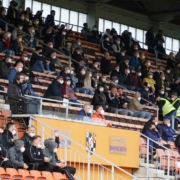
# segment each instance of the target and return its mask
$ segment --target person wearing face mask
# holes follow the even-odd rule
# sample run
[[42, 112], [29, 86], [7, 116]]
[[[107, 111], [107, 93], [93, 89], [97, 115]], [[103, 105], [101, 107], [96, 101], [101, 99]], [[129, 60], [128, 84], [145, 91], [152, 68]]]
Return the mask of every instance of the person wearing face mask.
[[97, 87], [100, 86], [102, 86], [104, 88], [104, 92], [107, 93], [109, 89], [109, 87], [108, 87], [106, 82], [107, 80], [107, 79], [106, 75], [101, 75], [101, 77], [100, 77], [98, 82]]
[[123, 64], [124, 60], [129, 58], [129, 57], [125, 55], [126, 51], [127, 50], [124, 50], [121, 46], [121, 50], [119, 54], [118, 53], [118, 58], [116, 58], [116, 64], [120, 65], [121, 66]]
[[[168, 57], [167, 60], [167, 67], [171, 69], [174, 69], [175, 67], [175, 61], [178, 61], [176, 60], [175, 60], [175, 56], [173, 52], [170, 52]], [[178, 54], [178, 53], [177, 52], [177, 54]]]
[[114, 87], [117, 88], [119, 87], [118, 83], [119, 85], [119, 80], [117, 76], [113, 76], [111, 79], [112, 81], [109, 86], [109, 90], [112, 90], [110, 89]]
[[163, 66], [158, 66], [158, 67], [153, 75], [153, 78], [155, 81], [160, 78], [161, 73], [165, 72], [164, 71]]
[[95, 110], [96, 110], [93, 115], [92, 118], [94, 120], [99, 122], [99, 120], [102, 122], [106, 123], [104, 115], [104, 110], [102, 106], [98, 105], [99, 106], [96, 106]]
[[99, 82], [100, 78], [98, 77], [100, 77], [98, 73], [93, 73], [92, 75], [91, 82], [91, 86], [95, 89], [97, 89]]
[[92, 64], [90, 64], [89, 68], [91, 69], [93, 73], [98, 73], [99, 71], [98, 67], [100, 63], [99, 60], [97, 60], [95, 59]]
[[131, 44], [132, 44], [130, 48], [127, 50], [126, 55], [130, 56], [134, 56], [134, 51], [138, 51], [139, 47], [138, 49], [138, 44], [132, 41]]
[[[67, 79], [65, 78], [68, 77], [71, 79], [71, 75], [70, 77], [71, 71], [69, 67], [70, 66], [64, 66], [63, 70], [61, 71], [59, 75], [63, 77], [63, 79]], [[72, 80], [71, 80], [71, 84], [72, 84]]]
[[165, 80], [168, 86], [171, 86], [174, 82], [173, 73], [171, 72], [173, 72], [171, 68], [167, 66], [165, 72], [164, 70]]
[[38, 39], [41, 38], [41, 27], [39, 25], [39, 19], [38, 18], [34, 18], [33, 22], [33, 26], [35, 31], [35, 35]]
[[119, 65], [120, 67], [120, 72], [123, 73], [124, 73], [125, 69], [129, 68], [129, 60], [130, 62], [129, 58], [131, 57], [125, 56], [124, 57], [123, 63], [122, 61]]
[[157, 57], [158, 59], [162, 59], [166, 60], [166, 51], [164, 47], [163, 46], [163, 41], [161, 40], [159, 40], [158, 43], [155, 48], [155, 53], [156, 51]]
[[121, 54], [120, 54], [122, 46], [121, 48], [121, 41], [120, 37], [117, 36], [113, 44], [112, 45], [112, 49], [115, 55], [117, 64], [119, 64], [120, 63], [122, 59], [121, 58]]
[[120, 72], [119, 65], [116, 65], [112, 71], [111, 70], [111, 74], [110, 78], [112, 79], [113, 76], [116, 76], [119, 80], [120, 76]]
[[44, 98], [53, 99], [59, 100], [63, 100], [63, 98], [68, 98], [68, 96], [67, 95], [63, 95], [61, 89], [62, 86], [64, 82], [64, 78], [61, 76], [57, 76], [57, 78], [53, 80], [51, 84], [49, 86], [45, 93]]
[[22, 34], [18, 34], [16, 39], [10, 48], [10, 50], [14, 52], [16, 56], [20, 56], [22, 53], [24, 49], [22, 41], [23, 41], [23, 37]]
[[155, 91], [155, 85], [156, 83], [154, 79], [153, 78], [153, 73], [149, 72], [148, 72], [146, 77], [144, 78], [143, 79], [143, 83], [145, 83], [145, 82], [149, 84], [153, 91]]
[[133, 53], [133, 56], [131, 56], [129, 64], [131, 69], [133, 69], [133, 70], [137, 68], [140, 69], [141, 68], [139, 58], [139, 52], [135, 50]]
[[104, 34], [103, 39], [101, 43], [101, 52], [103, 53], [107, 52], [111, 53], [112, 51], [112, 43], [110, 41], [108, 36], [106, 34], [105, 36]]
[[49, 63], [50, 61], [49, 66], [49, 68], [51, 72], [51, 74], [56, 74], [55, 64], [59, 63], [57, 62], [60, 61], [57, 57], [57, 55], [55, 51], [52, 51], [50, 55], [49, 56], [48, 58], [47, 56]]
[[135, 87], [137, 91], [140, 91], [142, 88], [142, 81], [141, 77], [142, 75], [141, 71], [137, 68], [135, 71], [135, 73], [131, 73], [131, 77], [133, 86]]
[[21, 169], [28, 169], [28, 165], [24, 162], [23, 155], [24, 150], [25, 152], [24, 142], [22, 140], [18, 140], [14, 143], [16, 144], [8, 150], [8, 158], [10, 161], [12, 165], [16, 170]]
[[88, 23], [84, 23], [83, 26], [83, 30], [82, 28], [81, 32], [85, 40], [91, 42], [97, 43], [96, 39], [93, 38], [93, 34], [88, 28]]
[[13, 82], [14, 81], [17, 74], [18, 73], [22, 72], [23, 68], [23, 63], [19, 61], [20, 62], [16, 62], [14, 66], [14, 68], [11, 68], [9, 74], [8, 78], [9, 82]]
[[73, 49], [80, 48], [80, 52], [84, 58], [84, 53], [83, 49], [81, 45], [81, 39], [79, 38], [77, 38], [75, 42], [73, 44]]
[[53, 25], [54, 27], [55, 23], [54, 21], [55, 11], [53, 10], [52, 9], [49, 15], [48, 14], [45, 21], [45, 25], [48, 26], [49, 25]]
[[16, 134], [16, 130], [15, 130], [16, 128], [14, 123], [12, 122], [10, 122], [6, 124], [6, 128], [2, 134], [3, 147], [7, 150], [12, 147], [14, 146], [14, 135]]
[[78, 116], [80, 116], [80, 118], [85, 117], [91, 118], [92, 111], [92, 107], [90, 105], [86, 104], [82, 107], [84, 108], [78, 112]]
[[64, 160], [60, 160], [56, 159], [57, 157], [57, 145], [56, 143], [51, 141], [51, 142], [46, 143], [46, 147], [47, 148], [43, 149], [43, 152], [44, 156], [45, 156], [50, 159], [49, 163], [53, 168], [52, 172], [59, 172], [63, 174], [65, 174], [68, 179], [69, 180], [75, 180], [75, 178], [73, 177], [75, 174], [76, 170], [75, 168], [70, 166], [66, 166], [66, 162]]
[[[74, 71], [74, 67], [71, 67], [70, 70], [70, 78], [72, 83], [72, 87], [76, 88], [74, 87], [76, 87], [76, 83], [78, 83], [78, 78], [75, 77]], [[61, 70], [61, 72], [62, 72], [62, 71]]]
[[151, 62], [149, 60], [145, 60], [143, 64], [142, 65], [141, 69], [142, 75], [142, 79], [148, 76], [147, 75], [147, 74], [150, 70]]
[[31, 145], [32, 145], [32, 139], [35, 135], [35, 128], [31, 126], [32, 127], [28, 127], [27, 131], [21, 139], [23, 142], [24, 140], [24, 144], [25, 148]]
[[4, 22], [0, 21], [0, 28], [4, 31], [8, 30], [7, 29], [6, 24], [5, 22], [8, 22], [9, 24], [9, 20], [6, 15], [7, 13], [6, 14], [6, 9], [3, 7], [1, 7], [0, 12], [0, 19], [3, 19], [1, 20], [6, 21]]
[[100, 42], [100, 38], [101, 40], [102, 33], [99, 32], [98, 29], [97, 25], [94, 25], [91, 31], [92, 35], [93, 34], [92, 38], [97, 41], [95, 42], [99, 44]]
[[165, 80], [165, 76], [163, 71], [161, 74], [160, 72], [160, 76], [156, 81], [155, 88], [157, 93], [162, 87], [166, 92], [168, 90], [168, 86]]
[[12, 1], [11, 0], [10, 5], [8, 8], [7, 13], [7, 17], [10, 21], [11, 24], [14, 24], [16, 22], [17, 18], [17, 12], [16, 8], [18, 5], [18, 3], [14, 1]]
[[0, 61], [0, 78], [3, 79], [8, 79], [9, 74], [11, 67], [11, 62], [12, 60], [10, 56], [8, 55], [6, 55], [4, 59]]
[[26, 34], [27, 34], [24, 39], [24, 43], [23, 44], [28, 47], [36, 48], [38, 44], [38, 41], [37, 43], [36, 38], [37, 38], [34, 26], [29, 26], [27, 31]]
[[162, 139], [167, 142], [174, 142], [174, 137], [176, 134], [176, 132], [173, 128], [172, 130], [171, 124], [169, 119], [164, 119], [163, 122], [162, 127], [161, 125], [162, 131]]
[[161, 30], [159, 30], [155, 37], [155, 45], [159, 45], [158, 44], [160, 40], [162, 43], [165, 43], [164, 38], [162, 34], [163, 34], [163, 31]]
[[[74, 90], [71, 85], [71, 79], [68, 77], [66, 77], [65, 81], [61, 88], [62, 93], [65, 97], [66, 94], [68, 98], [65, 98], [69, 100], [69, 105], [78, 107], [82, 107], [82, 104], [81, 106], [77, 99], [77, 95], [76, 95]], [[71, 102], [74, 103], [78, 103], [76, 104], [71, 104]]]
[[42, 55], [46, 56], [50, 56], [50, 55], [53, 51], [53, 49], [51, 49], [55, 46], [53, 46], [53, 42], [52, 41], [48, 41], [47, 43], [47, 47], [45, 44], [43, 47], [42, 51]]
[[12, 38], [14, 42], [17, 38], [18, 34], [20, 34], [24, 36], [26, 35], [23, 35], [23, 23], [22, 22], [18, 22], [17, 27], [17, 29], [14, 29], [12, 33]]
[[24, 162], [29, 166], [28, 170], [32, 170], [45, 171], [52, 172], [53, 168], [49, 162], [50, 162], [50, 158], [44, 156], [42, 149], [41, 150], [42, 142], [41, 137], [37, 135], [36, 135], [32, 137], [32, 144], [30, 146], [26, 147], [24, 154], [23, 152]]
[[139, 57], [140, 66], [142, 66], [144, 64], [145, 60], [145, 53], [143, 52], [138, 53], [140, 54]]
[[133, 116], [136, 117], [144, 118], [145, 119], [150, 120], [152, 115], [151, 114], [151, 113], [143, 111], [143, 110], [145, 107], [145, 105], [143, 105], [140, 103], [141, 99], [141, 94], [138, 92], [136, 92], [134, 96], [135, 97], [131, 99], [129, 106], [129, 110], [133, 111], [134, 112]]

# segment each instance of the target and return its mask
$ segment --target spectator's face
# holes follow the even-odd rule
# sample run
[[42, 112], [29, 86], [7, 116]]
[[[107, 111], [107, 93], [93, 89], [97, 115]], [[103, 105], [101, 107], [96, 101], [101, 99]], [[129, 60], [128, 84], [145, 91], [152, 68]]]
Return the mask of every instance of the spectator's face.
[[106, 76], [102, 76], [101, 79], [103, 82], [106, 82]]
[[65, 69], [65, 73], [70, 73], [70, 68], [66, 67]]
[[119, 66], [116, 66], [115, 69], [118, 73], [119, 71]]
[[55, 12], [50, 13], [53, 15], [51, 16], [55, 16]]
[[85, 69], [82, 69], [81, 72], [82, 75], [85, 75], [86, 73]]
[[71, 81], [70, 80], [66, 80], [66, 84], [69, 85], [71, 84]]
[[33, 133], [35, 136], [35, 128], [32, 127], [28, 129], [28, 134]]
[[4, 60], [8, 63], [11, 63], [12, 61], [10, 57], [9, 57]]
[[125, 56], [125, 51], [121, 51], [121, 55], [124, 56]]
[[146, 63], [147, 66], [150, 66], [151, 64], [150, 60], [149, 62], [148, 60]]
[[105, 32], [108, 34], [110, 34], [110, 30], [109, 29]]
[[30, 8], [27, 8], [26, 11], [26, 13], [30, 14], [31, 11]]
[[29, 22], [29, 15], [27, 13], [25, 16], [25, 20]]
[[91, 107], [89, 106], [85, 106], [84, 111], [87, 113], [91, 113]]
[[18, 8], [19, 13], [20, 12], [22, 12], [22, 7], [20, 5]]
[[120, 38], [117, 38], [116, 40], [117, 44], [120, 44], [121, 42]]
[[35, 29], [34, 28], [30, 28], [30, 32], [33, 34], [35, 34]]
[[104, 114], [102, 112], [103, 108], [101, 107], [100, 106], [97, 110], [98, 114]]
[[159, 93], [163, 95], [165, 92], [165, 90], [163, 88], [159, 90]]
[[20, 17], [21, 20], [24, 20], [25, 18], [25, 17], [23, 13]]
[[137, 52], [134, 54], [138, 59], [139, 57], [139, 52]]
[[64, 82], [63, 78], [59, 78], [57, 81], [61, 84], [65, 83]]
[[134, 45], [133, 48], [134, 46], [134, 50], [138, 50], [138, 45]]
[[135, 95], [136, 99], [139, 99], [141, 96], [142, 95], [138, 93]]
[[170, 125], [170, 120], [165, 120], [164, 122], [165, 126], [166, 124], [169, 128], [171, 124]]
[[24, 82], [25, 78], [24, 76], [20, 76], [19, 83], [20, 84], [22, 84]]
[[5, 9], [2, 11], [2, 15], [6, 16], [5, 15], [7, 14]]
[[154, 124], [152, 126], [151, 124], [150, 130], [155, 130], [156, 128]]
[[171, 100], [174, 101], [177, 97], [178, 96], [172, 95], [171, 96]]
[[156, 125], [158, 125], [158, 120], [159, 119], [155, 118], [151, 121]]
[[21, 30], [23, 29], [23, 26], [19, 25], [18, 24], [18, 29]]
[[37, 146], [42, 144], [42, 142], [41, 138], [36, 138], [38, 139], [34, 140], [34, 145]]
[[35, 19], [34, 24], [38, 25], [39, 24], [39, 20], [37, 19]]
[[79, 45], [81, 45], [81, 40], [79, 39], [75, 42]]
[[123, 61], [126, 63], [124, 64], [129, 65], [129, 60], [127, 59]]
[[98, 63], [97, 62], [92, 65], [97, 68], [98, 67]]
[[[18, 63], [16, 67], [16, 69], [19, 71], [17, 72], [21, 72], [23, 68], [23, 64], [22, 63]], [[24, 76], [23, 75], [23, 77], [24, 77]]]
[[106, 59], [109, 59], [109, 53], [105, 53], [104, 56]]
[[140, 57], [143, 59], [145, 59], [145, 54], [143, 53], [141, 53]]
[[51, 58], [54, 59], [56, 59], [56, 52], [55, 52], [51, 54]]
[[154, 75], [150, 74], [149, 73], [148, 78], [152, 79], [154, 77], [152, 76]]
[[80, 50], [79, 49], [77, 50], [76, 51], [77, 54], [81, 54]]
[[53, 44], [54, 43], [50, 42], [48, 44], [49, 47], [53, 48]]
[[125, 69], [125, 73], [128, 74], [130, 74], [130, 69]]
[[18, 42], [22, 42], [22, 36], [18, 36], [17, 39]]
[[120, 88], [119, 87], [118, 92], [121, 96], [123, 94], [123, 90]]
[[36, 77], [34, 77], [34, 82], [37, 82], [38, 80], [38, 78]]
[[117, 94], [117, 88], [112, 88], [111, 91], [113, 94]]

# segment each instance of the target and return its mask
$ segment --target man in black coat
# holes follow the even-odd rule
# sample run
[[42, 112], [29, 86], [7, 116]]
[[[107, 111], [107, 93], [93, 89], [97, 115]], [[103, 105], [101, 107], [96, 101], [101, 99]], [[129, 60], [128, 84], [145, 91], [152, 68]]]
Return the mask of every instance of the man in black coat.
[[102, 74], [104, 74], [109, 75], [109, 74], [112, 70], [112, 66], [111, 61], [109, 56], [109, 52], [105, 52], [104, 55], [104, 56], [101, 60], [101, 70]]
[[55, 24], [54, 20], [55, 12], [54, 10], [51, 10], [51, 14], [49, 15], [47, 15], [45, 22], [46, 27], [47, 26], [50, 25], [54, 26]]
[[154, 29], [154, 27], [151, 27], [146, 33], [145, 35], [146, 37], [145, 41], [147, 46], [148, 46], [148, 51], [152, 53], [154, 53], [154, 44], [155, 46], [154, 42], [155, 44], [154, 37], [154, 33], [153, 35]]
[[8, 77], [9, 71], [10, 73], [11, 63], [11, 57], [7, 55], [6, 55], [4, 59], [0, 61], [0, 78], [7, 79]]

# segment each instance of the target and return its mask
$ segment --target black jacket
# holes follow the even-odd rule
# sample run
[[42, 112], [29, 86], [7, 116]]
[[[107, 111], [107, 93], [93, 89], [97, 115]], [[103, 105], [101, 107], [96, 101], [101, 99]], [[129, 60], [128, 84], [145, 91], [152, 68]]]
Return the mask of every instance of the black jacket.
[[118, 72], [118, 71], [114, 69], [115, 70], [112, 70], [110, 78], [112, 79], [113, 76], [116, 76], [119, 80], [120, 76], [120, 72]]
[[53, 51], [50, 47], [46, 46], [43, 46], [42, 53], [45, 57], [48, 56], [48, 58]]
[[178, 99], [174, 105], [172, 106], [174, 106], [177, 111], [180, 106], [180, 99]]
[[128, 85], [129, 86], [133, 86], [131, 78], [131, 75], [129, 74], [127, 75], [124, 73], [120, 75], [120, 79], [119, 83], [122, 84]]
[[47, 15], [45, 22], [46, 27], [47, 26], [51, 26], [49, 25], [54, 26], [55, 25], [54, 18], [54, 16], [52, 15]]
[[104, 57], [101, 59], [101, 71], [103, 74], [110, 75], [108, 74], [112, 71], [112, 67], [111, 60], [109, 60]]
[[14, 146], [14, 139], [13, 135], [9, 130], [5, 130], [2, 134], [3, 143], [3, 147], [7, 150]]
[[110, 46], [112, 46], [111, 42], [104, 40], [103, 40], [101, 44], [101, 52], [103, 53], [107, 51], [112, 51], [112, 47]]
[[21, 138], [22, 142], [23, 140], [25, 144], [25, 148], [30, 146], [31, 144], [32, 146], [32, 137], [30, 137], [28, 133], [25, 133], [23, 137]]
[[38, 148], [33, 145], [28, 146], [30, 147], [26, 147], [25, 151], [23, 155], [24, 159], [24, 162], [28, 164], [31, 163], [43, 163], [44, 161], [44, 156], [41, 148]]
[[110, 107], [119, 109], [119, 101], [117, 96], [112, 94], [113, 93], [109, 93], [107, 96], [107, 102], [109, 107], [110, 105]]
[[37, 60], [41, 60], [41, 61], [45, 62], [45, 60], [46, 60], [44, 56], [40, 56], [37, 52], [34, 52], [31, 57], [30, 62], [30, 67], [31, 69]]
[[1, 60], [0, 63], [0, 75], [1, 75], [9, 74], [10, 68], [11, 63], [10, 65], [10, 63], [6, 63], [6, 61], [5, 60]]
[[84, 82], [85, 76], [80, 74], [79, 74], [75, 77], [78, 78], [78, 83], [76, 83], [76, 87], [82, 88], [83, 86], [84, 88]]
[[126, 71], [124, 70], [130, 66], [126, 66], [128, 65], [124, 62], [123, 61], [120, 65], [120, 72], [123, 73]]
[[153, 31], [152, 33], [149, 29], [145, 35], [146, 37], [145, 41], [146, 45], [147, 45], [153, 48], [154, 46], [154, 36]]

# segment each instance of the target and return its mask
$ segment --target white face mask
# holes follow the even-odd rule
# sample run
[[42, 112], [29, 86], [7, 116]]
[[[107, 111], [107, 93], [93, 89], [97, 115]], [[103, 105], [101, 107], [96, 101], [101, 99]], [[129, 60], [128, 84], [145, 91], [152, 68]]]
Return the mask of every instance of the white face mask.
[[116, 85], [119, 81], [117, 80], [115, 80]]
[[56, 153], [58, 149], [56, 148], [52, 151], [55, 153]]
[[169, 127], [172, 125], [169, 123], [166, 125]]
[[139, 54], [137, 54], [136, 57], [139, 58]]
[[127, 72], [129, 75], [130, 71], [130, 70], [128, 70]]
[[32, 33], [35, 33], [35, 30], [33, 28]]
[[80, 54], [79, 50], [77, 53], [78, 54]]
[[85, 73], [84, 69], [82, 72], [81, 70], [81, 74], [84, 75]]
[[162, 77], [162, 80], [165, 80], [165, 77]]
[[53, 47], [52, 43], [51, 45], [49, 45], [50, 48], [54, 48]]
[[97, 29], [98, 28], [94, 28], [95, 32]]
[[22, 152], [24, 152], [25, 151], [25, 147], [21, 147], [20, 150]]
[[97, 79], [99, 79], [99, 76], [97, 76]]
[[11, 63], [13, 61], [10, 59], [9, 58], [8, 63]]
[[92, 74], [89, 74], [89, 77], [92, 77]]
[[145, 88], [146, 91], [150, 90], [148, 89], [150, 88]]
[[117, 44], [120, 44], [121, 41], [117, 41]]
[[37, 21], [36, 23], [38, 26], [39, 22], [39, 21]]
[[70, 70], [67, 70], [67, 73], [70, 73]]
[[119, 69], [116, 69], [117, 72], [119, 72]]
[[138, 47], [135, 47], [135, 50], [138, 50]]
[[22, 20], [26, 19], [24, 18], [26, 17], [21, 17]]
[[152, 79], [154, 77], [151, 75], [148, 77]]
[[30, 138], [31, 137], [34, 137], [36, 135], [33, 133], [29, 133]]
[[152, 64], [149, 62], [148, 65], [149, 66]]
[[24, 29], [22, 28], [24, 27], [19, 27], [20, 30]]
[[161, 91], [161, 94], [164, 94], [164, 91]]
[[70, 85], [72, 83], [69, 81], [67, 81], [67, 85]]
[[172, 71], [168, 70], [167, 69], [167, 73], [170, 73]]
[[99, 112], [103, 115], [104, 114], [104, 110], [102, 110]]
[[24, 57], [24, 60], [27, 61], [28, 59], [28, 57]]
[[139, 102], [141, 99], [141, 97], [138, 97]]
[[19, 42], [22, 42], [22, 38], [19, 38]]
[[150, 84], [147, 84], [148, 87], [150, 87]]
[[142, 56], [143, 59], [145, 59], [145, 56]]
[[75, 71], [70, 71], [70, 74], [73, 74], [74, 72]]
[[102, 81], [105, 82], [107, 80], [104, 78], [102, 78]]
[[60, 80], [59, 83], [62, 84], [64, 83], [64, 80]]
[[88, 113], [92, 113], [92, 109], [89, 109]]
[[106, 38], [106, 41], [109, 41], [109, 38]]
[[66, 32], [61, 33], [64, 35], [66, 35]]
[[121, 53], [122, 56], [125, 56], [125, 53]]
[[16, 134], [16, 130], [13, 130], [12, 133], [14, 136]]
[[95, 66], [97, 69], [98, 65], [99, 64], [94, 64], [94, 68]]
[[56, 59], [56, 56], [52, 56], [52, 59]]
[[102, 88], [99, 89], [100, 92], [103, 92], [104, 90], [103, 86]]
[[138, 76], [142, 76], [142, 73], [138, 73]]
[[81, 42], [78, 42], [78, 45], [81, 45]]
[[29, 19], [28, 18], [24, 19], [29, 22]]
[[171, 98], [172, 101], [176, 100], [174, 99], [176, 98]]
[[18, 68], [18, 72], [21, 72], [22, 70], [22, 68]]
[[6, 36], [10, 38], [11, 36], [11, 34], [9, 34]]
[[37, 148], [41, 148], [41, 144], [39, 144], [38, 143]]
[[158, 125], [158, 122], [155, 122], [155, 125]]

